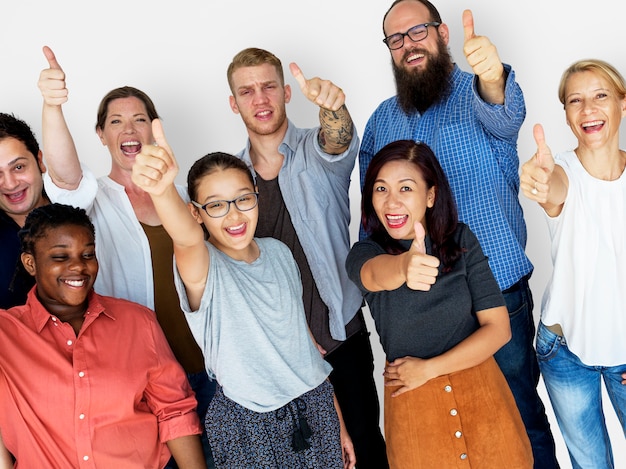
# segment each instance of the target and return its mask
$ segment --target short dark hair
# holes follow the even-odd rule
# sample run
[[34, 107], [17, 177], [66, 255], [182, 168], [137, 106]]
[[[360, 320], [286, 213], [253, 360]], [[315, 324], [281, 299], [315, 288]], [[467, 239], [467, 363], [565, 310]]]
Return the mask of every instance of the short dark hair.
[[39, 145], [32, 130], [28, 124], [14, 115], [5, 113], [0, 113], [0, 141], [1, 141], [7, 138], [13, 138], [23, 143], [29, 152], [37, 159], [40, 149]]
[[422, 176], [428, 188], [435, 188], [435, 199], [433, 207], [426, 210], [426, 218], [427, 228], [432, 244], [432, 254], [440, 258], [445, 271], [450, 269], [461, 255], [461, 249], [454, 239], [458, 217], [456, 205], [449, 183], [441, 166], [436, 157], [428, 145], [410, 140], [399, 140], [390, 143], [383, 147], [372, 159], [366, 172], [362, 194], [362, 224], [366, 232], [390, 254], [398, 254], [405, 251], [400, 242], [390, 236], [375, 212], [372, 200], [375, 182], [382, 167], [386, 164], [393, 161], [405, 161], [414, 165]]
[[154, 104], [150, 97], [144, 92], [136, 88], [129, 86], [124, 86], [112, 90], [106, 94], [99, 104], [95, 129], [104, 129], [108, 112], [108, 106], [113, 100], [133, 97], [137, 98], [143, 102], [146, 108], [146, 111], [151, 122], [152, 121], [159, 117]]
[[34, 209], [28, 214], [23, 228], [19, 231], [18, 235], [20, 240], [22, 252], [34, 254], [34, 247], [37, 241], [45, 236], [47, 232], [52, 229], [68, 225], [86, 227], [95, 238], [95, 231], [94, 226], [89, 217], [84, 209], [62, 204], [52, 203]]

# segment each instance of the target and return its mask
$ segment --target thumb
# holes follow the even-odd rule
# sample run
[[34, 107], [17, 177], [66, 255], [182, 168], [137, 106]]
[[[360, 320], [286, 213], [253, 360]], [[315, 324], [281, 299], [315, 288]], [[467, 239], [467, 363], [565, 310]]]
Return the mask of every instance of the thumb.
[[289, 66], [291, 74], [295, 78], [298, 83], [301, 90], [303, 91], [306, 89], [307, 85], [307, 81], [298, 65], [294, 62], [292, 62]]
[[418, 252], [424, 254], [426, 253], [425, 242], [425, 230], [421, 222], [415, 222], [414, 227], [414, 231], [415, 237], [411, 246], [411, 250], [413, 250]]
[[463, 24], [464, 36], [465, 43], [466, 42], [474, 37], [475, 37], [474, 26], [474, 21], [472, 11], [468, 9], [463, 11], [462, 20]]
[[48, 62], [49, 66], [51, 69], [55, 69], [62, 70], [62, 69], [57, 60], [54, 53], [48, 46], [44, 46], [43, 48], [43, 52]]
[[536, 124], [533, 128], [533, 136], [537, 145], [536, 162], [538, 166], [544, 169], [551, 171], [554, 166], [554, 160], [550, 149], [547, 145], [545, 139], [545, 135], [544, 130], [541, 124]]
[[172, 166], [175, 166], [173, 153], [165, 137], [165, 136], [161, 120], [156, 117], [152, 122], [152, 132], [154, 140], [154, 145], [164, 148], [166, 151], [174, 161]]

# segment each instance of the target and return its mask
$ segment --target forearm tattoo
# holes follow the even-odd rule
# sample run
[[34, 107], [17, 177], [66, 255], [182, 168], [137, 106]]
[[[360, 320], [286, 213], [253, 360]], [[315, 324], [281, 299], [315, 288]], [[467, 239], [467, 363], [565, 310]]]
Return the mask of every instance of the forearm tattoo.
[[341, 153], [347, 149], [350, 144], [353, 137], [353, 122], [345, 104], [341, 108], [336, 111], [320, 108], [320, 116], [319, 114], [321, 128], [318, 137], [318, 141], [322, 149], [329, 154], [336, 154]]

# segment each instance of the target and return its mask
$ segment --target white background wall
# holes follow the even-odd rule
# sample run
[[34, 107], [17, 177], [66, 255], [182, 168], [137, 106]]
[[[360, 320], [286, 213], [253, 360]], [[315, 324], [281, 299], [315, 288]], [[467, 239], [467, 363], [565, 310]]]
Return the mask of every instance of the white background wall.
[[[70, 100], [64, 107], [81, 158], [99, 175], [109, 173], [110, 157], [93, 130], [98, 102], [110, 89], [127, 84], [137, 87], [150, 94], [164, 120], [165, 132], [181, 163], [181, 183], [193, 161], [211, 151], [239, 152], [247, 136], [240, 120], [229, 108], [226, 68], [236, 52], [250, 46], [266, 48], [280, 57], [295, 93], [287, 112], [296, 125], [306, 128], [317, 124], [317, 109], [303, 98], [286, 65], [295, 60], [306, 75], [332, 79], [346, 91], [348, 106], [360, 134], [370, 114], [380, 102], [395, 92], [388, 53], [382, 41], [381, 21], [392, 0], [321, 0], [306, 2], [296, 0], [178, 1], [150, 0], [109, 0], [105, 2], [22, 0], [3, 5], [0, 32], [0, 111], [14, 113], [29, 122], [40, 138], [41, 97], [36, 85], [40, 70], [48, 66], [40, 48], [50, 45], [67, 75]], [[502, 60], [512, 65], [526, 97], [527, 117], [519, 136], [520, 159], [525, 162], [534, 151], [532, 124], [543, 122], [548, 142], [554, 152], [572, 148], [575, 142], [567, 126], [556, 92], [561, 72], [573, 61], [588, 57], [606, 59], [626, 74], [626, 57], [623, 52], [623, 19], [626, 15], [626, 4], [620, 0], [605, 0], [601, 2], [528, 0], [521, 2], [494, 0], [435, 1], [451, 31], [450, 51], [462, 69], [469, 69], [462, 53], [462, 10], [469, 7], [474, 13], [476, 33], [488, 36], [498, 48]], [[529, 234], [527, 251], [536, 268], [531, 283], [537, 305], [551, 270], [548, 233], [539, 207], [523, 199]], [[626, 467], [626, 445], [612, 408], [607, 409], [617, 467]], [[352, 188], [353, 219], [352, 232], [356, 240], [359, 201], [358, 174], [355, 169]], [[563, 468], [570, 464], [556, 423], [549, 410]], [[375, 331], [372, 335], [380, 377], [383, 356]], [[551, 408], [542, 386], [547, 408]]]

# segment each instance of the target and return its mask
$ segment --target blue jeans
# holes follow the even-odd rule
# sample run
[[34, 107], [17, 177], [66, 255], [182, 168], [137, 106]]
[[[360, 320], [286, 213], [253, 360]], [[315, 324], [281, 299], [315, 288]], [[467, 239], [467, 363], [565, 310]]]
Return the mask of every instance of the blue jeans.
[[534, 469], [554, 469], [559, 467], [556, 457], [555, 445], [553, 437], [543, 404], [536, 389], [539, 381], [540, 373], [533, 344], [535, 333], [535, 325], [533, 315], [533, 300], [527, 279], [523, 278], [511, 288], [503, 292], [504, 297], [509, 314], [512, 336], [511, 340], [500, 349], [494, 356], [508, 383], [516, 402], [526, 429], [533, 450], [534, 464]]
[[539, 363], [547, 390], [560, 428], [567, 446], [573, 468], [614, 469], [614, 464], [612, 450], [605, 422], [602, 403], [601, 380], [604, 380], [608, 395], [626, 435], [626, 386], [621, 384], [621, 374], [626, 372], [626, 365], [606, 367], [602, 366], [589, 366], [582, 363], [578, 357], [568, 349], [565, 338], [554, 333], [540, 323], [538, 329], [536, 347]]
[[[209, 379], [207, 371], [197, 373], [188, 373], [187, 376], [190, 385], [194, 392], [198, 403], [197, 411], [203, 431], [202, 430], [201, 441], [207, 466], [207, 469], [215, 469], [212, 452], [208, 440], [206, 432], [205, 420], [207, 409], [216, 391], [216, 381]], [[179, 469], [172, 456], [164, 469]]]

